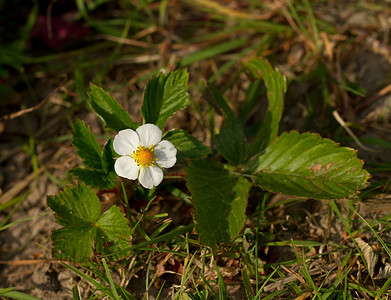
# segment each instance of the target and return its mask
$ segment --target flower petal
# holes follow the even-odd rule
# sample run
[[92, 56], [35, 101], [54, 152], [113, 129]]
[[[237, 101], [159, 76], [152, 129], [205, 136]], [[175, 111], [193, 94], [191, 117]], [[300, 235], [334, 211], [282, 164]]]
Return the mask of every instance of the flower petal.
[[163, 172], [159, 167], [155, 166], [153, 167], [145, 167], [140, 170], [139, 181], [142, 186], [149, 189], [153, 189], [153, 187], [159, 185], [163, 179]]
[[155, 148], [154, 154], [157, 158], [157, 164], [162, 167], [165, 168], [171, 168], [175, 164], [177, 159], [176, 158], [177, 150], [174, 145], [170, 142], [166, 140], [162, 140]]
[[162, 132], [159, 127], [153, 124], [144, 124], [136, 129], [137, 134], [138, 133], [140, 141], [140, 144], [145, 147], [149, 147], [152, 145], [154, 146], [161, 141], [162, 133]]
[[116, 173], [120, 176], [128, 179], [133, 180], [137, 179], [139, 171], [140, 168], [132, 157], [128, 156], [122, 156], [117, 159], [116, 159], [114, 167]]
[[113, 147], [116, 153], [120, 155], [131, 155], [137, 148], [140, 144], [140, 142], [138, 134], [134, 130], [130, 129], [120, 130], [119, 133], [114, 137], [113, 146]]

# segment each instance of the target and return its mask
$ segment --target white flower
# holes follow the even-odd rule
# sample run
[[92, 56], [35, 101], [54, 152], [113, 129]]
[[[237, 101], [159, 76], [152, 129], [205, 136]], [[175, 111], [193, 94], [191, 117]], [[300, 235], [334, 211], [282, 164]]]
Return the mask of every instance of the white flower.
[[119, 176], [133, 180], [138, 179], [142, 186], [146, 188], [151, 189], [155, 186], [159, 185], [163, 179], [163, 172], [161, 168], [171, 168], [176, 162], [176, 155], [177, 151], [173, 144], [166, 140], [161, 141], [162, 133], [159, 127], [153, 124], [144, 124], [135, 130], [129, 129], [122, 130], [114, 137], [113, 146], [115, 152], [121, 155], [116, 161], [114, 167], [115, 171]]

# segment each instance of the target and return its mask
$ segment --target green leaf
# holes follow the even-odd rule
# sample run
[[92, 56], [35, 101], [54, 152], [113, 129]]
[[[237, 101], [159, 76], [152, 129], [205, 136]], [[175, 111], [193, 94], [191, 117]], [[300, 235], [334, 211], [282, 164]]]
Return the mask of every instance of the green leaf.
[[125, 129], [136, 129], [139, 125], [138, 123], [133, 121], [130, 117], [128, 113], [117, 101], [101, 88], [93, 84], [90, 84], [91, 92], [89, 93], [89, 97], [91, 106], [96, 113], [103, 119], [107, 127], [114, 130], [118, 132], [119, 131]]
[[109, 189], [113, 188], [116, 184], [116, 178], [117, 176], [115, 172], [113, 171], [107, 173], [102, 170], [93, 169], [79, 168], [74, 168], [69, 171], [69, 173], [76, 177], [80, 181], [81, 181], [90, 186], [102, 189]]
[[210, 152], [209, 148], [202, 144], [199, 140], [182, 130], [176, 129], [168, 132], [164, 135], [164, 139], [170, 141], [176, 147], [177, 151], [177, 162], [185, 159], [198, 159], [206, 157]]
[[52, 253], [53, 259], [66, 260], [77, 262], [82, 262], [87, 260], [91, 256], [93, 239], [96, 233], [96, 228], [94, 228], [92, 224], [89, 224], [84, 226], [70, 227], [66, 227], [56, 230], [52, 232], [52, 238], [53, 244]]
[[[47, 205], [54, 211], [56, 222], [64, 227], [52, 232], [53, 247], [52, 254], [54, 259], [68, 260], [76, 262], [83, 262], [88, 260], [92, 252], [93, 241], [97, 233], [99, 235], [96, 239], [97, 250], [106, 255], [125, 249], [124, 244], [129, 248], [130, 232], [123, 215], [119, 212], [118, 208], [111, 208], [100, 217], [101, 209], [99, 200], [92, 189], [82, 184], [77, 187], [69, 186], [56, 195], [47, 197]], [[118, 231], [109, 230], [114, 227]], [[118, 256], [110, 257], [108, 258], [118, 258]]]
[[186, 108], [190, 103], [190, 99], [187, 92], [188, 86], [187, 84], [188, 80], [188, 73], [184, 68], [167, 74], [160, 73], [149, 80], [144, 91], [143, 104], [141, 110], [145, 123], [150, 123], [155, 124], [162, 129], [167, 119], [179, 110]]
[[113, 141], [111, 137], [106, 143], [103, 148], [102, 157], [102, 167], [105, 172], [108, 173], [112, 171], [114, 171], [114, 164], [115, 162], [114, 157], [116, 157], [118, 156], [115, 152], [113, 148]]
[[227, 102], [229, 102], [227, 100], [213, 85], [209, 85], [209, 87], [206, 91], [206, 98], [218, 114], [223, 114], [223, 115], [225, 119], [231, 121], [235, 119], [235, 115], [231, 108], [230, 107]]
[[245, 122], [252, 116], [251, 111], [252, 111], [262, 95], [263, 88], [262, 90], [263, 83], [260, 79], [250, 82], [249, 87], [247, 88], [245, 100], [241, 106], [239, 114], [239, 119], [243, 120], [243, 122]]
[[227, 217], [229, 226], [229, 231], [231, 232], [231, 236], [234, 237], [238, 235], [240, 231], [243, 227], [246, 219], [245, 211], [247, 206], [248, 193], [252, 185], [252, 183], [246, 180], [244, 177], [238, 176], [236, 181], [232, 189], [233, 193], [232, 194], [233, 199], [231, 203], [231, 207], [229, 208], [230, 212]]
[[244, 224], [245, 218], [245, 211], [248, 193], [251, 183], [246, 180], [242, 177], [238, 177], [232, 174], [221, 165], [216, 163], [213, 163], [206, 159], [191, 161], [186, 171], [187, 174], [186, 179], [190, 190], [192, 194], [193, 203], [196, 209], [194, 213], [196, 222], [196, 229], [200, 235], [201, 242], [209, 245], [213, 245], [218, 242], [228, 242], [238, 235]]
[[90, 186], [102, 189], [109, 189], [114, 187], [116, 183], [116, 175], [114, 169], [114, 159], [117, 155], [113, 149], [113, 142], [111, 138], [106, 142], [102, 151], [95, 137], [87, 126], [86, 127], [82, 121], [77, 120], [73, 133], [73, 141], [72, 143], [78, 151], [78, 155], [82, 158], [85, 164], [94, 169], [78, 168], [70, 169], [70, 173], [75, 176], [78, 180], [83, 182]]
[[129, 229], [127, 225], [127, 220], [120, 210], [118, 206], [113, 206], [102, 215], [97, 223], [96, 249], [101, 253], [113, 260], [121, 258], [124, 255], [119, 253], [130, 247], [130, 234]]
[[78, 155], [82, 158], [84, 163], [88, 166], [94, 168], [101, 169], [102, 167], [101, 149], [97, 140], [88, 127], [81, 120], [77, 120], [75, 124], [74, 129], [72, 133], [73, 140], [72, 141], [72, 145], [77, 149]]
[[260, 155], [250, 162], [249, 166], [249, 170], [253, 177], [254, 183], [267, 190], [274, 192], [280, 192], [285, 194], [318, 199], [333, 199], [344, 198], [354, 194], [367, 185], [367, 181], [369, 177], [369, 173], [362, 168], [363, 164], [356, 156], [356, 151], [346, 147], [339, 147], [338, 144], [328, 139], [324, 139], [316, 134], [307, 133], [301, 134], [295, 131], [292, 131], [288, 133], [284, 133], [270, 146], [266, 150], [264, 154]]
[[258, 152], [264, 149], [277, 137], [279, 128], [279, 122], [280, 122], [283, 110], [283, 101], [286, 90], [286, 80], [284, 75], [277, 70], [274, 70], [268, 61], [260, 58], [251, 58], [247, 61], [243, 61], [242, 63], [246, 71], [250, 73], [253, 78], [258, 79], [263, 79], [266, 86], [269, 105], [263, 125], [257, 136], [256, 140], [253, 144], [253, 151]]
[[100, 208], [99, 200], [91, 189], [83, 185], [79, 185], [78, 189], [71, 186], [66, 187], [63, 191], [54, 196], [49, 196], [47, 199], [48, 206], [56, 213], [55, 217], [58, 224], [65, 226], [75, 225], [76, 226], [84, 226], [85, 224], [94, 223], [99, 216]]
[[245, 137], [243, 130], [243, 126], [239, 120], [225, 122], [222, 127], [220, 133], [216, 138], [216, 142], [217, 150], [229, 161], [234, 165], [238, 165], [243, 163], [247, 161], [249, 156], [249, 145]]
[[100, 212], [100, 205], [99, 200], [93, 191], [89, 188], [83, 185], [79, 185], [79, 187], [75, 188], [71, 186], [66, 188], [61, 192], [54, 196], [47, 197], [47, 204], [55, 213], [55, 218], [58, 224], [62, 225], [65, 227], [57, 230], [52, 233], [53, 247], [53, 258], [62, 259], [77, 261], [81, 261], [85, 260], [91, 255], [92, 249], [92, 240], [95, 234], [95, 230], [94, 223], [98, 220]]

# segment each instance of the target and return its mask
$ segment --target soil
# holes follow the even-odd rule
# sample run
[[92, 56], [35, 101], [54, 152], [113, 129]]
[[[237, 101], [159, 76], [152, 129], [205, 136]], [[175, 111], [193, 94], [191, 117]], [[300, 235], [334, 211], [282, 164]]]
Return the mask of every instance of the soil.
[[[0, 121], [0, 206], [12, 199], [19, 199], [14, 212], [10, 208], [0, 211], [0, 221], [5, 221], [8, 215], [12, 215], [8, 223], [13, 225], [0, 232], [0, 286], [4, 288], [13, 287], [17, 290], [42, 299], [72, 299], [72, 288], [77, 284], [82, 299], [87, 298], [93, 289], [78, 276], [60, 263], [51, 259], [51, 232], [57, 228], [53, 215], [46, 205], [46, 196], [55, 194], [73, 180], [67, 171], [81, 164], [71, 143], [71, 123], [77, 118], [84, 120], [96, 134], [106, 134], [101, 122], [96, 116], [77, 103], [79, 97], [67, 91], [67, 77], [63, 83], [58, 75], [52, 78], [47, 73], [42, 79], [37, 75], [31, 82], [39, 101], [33, 101], [27, 87], [19, 82], [16, 74], [11, 74], [7, 83], [14, 86], [21, 85], [18, 93], [10, 98]], [[334, 70], [340, 78], [347, 78], [366, 90], [366, 96], [362, 97], [346, 92], [329, 95], [332, 106], [338, 108], [344, 120], [359, 125], [359, 134], [390, 141], [391, 96], [389, 82], [391, 71], [391, 51], [386, 37], [378, 37], [376, 28], [386, 33], [391, 27], [389, 17], [383, 11], [352, 9], [347, 0], [346, 7], [338, 1], [315, 7], [315, 14], [335, 25], [339, 32], [331, 44], [330, 61], [335, 64]], [[328, 203], [320, 201], [315, 203], [306, 200], [287, 207], [283, 205], [269, 211], [267, 218], [280, 222], [273, 233], [283, 240], [327, 237], [328, 241], [336, 243], [347, 242], [342, 224], [337, 219], [329, 220]], [[339, 127], [335, 120], [327, 119], [324, 107], [313, 106], [315, 116], [319, 112], [320, 117], [307, 122], [305, 116], [305, 106], [310, 100], [308, 94], [316, 83], [297, 82], [289, 87], [286, 99], [283, 128], [305, 130], [312, 128], [326, 137], [330, 129]], [[276, 57], [274, 63], [295, 83], [296, 73], [303, 72], [304, 47], [302, 38], [296, 37], [283, 54]], [[184, 110], [169, 121], [167, 128], [183, 128], [208, 145], [207, 121], [198, 119], [190, 110]], [[138, 108], [141, 102], [144, 83], [131, 83], [113, 95], [130, 113], [134, 120], [142, 121]], [[357, 205], [359, 213], [374, 218], [391, 213], [388, 190]], [[176, 224], [191, 222], [191, 207], [172, 199], [155, 203], [151, 211], [168, 212]], [[145, 65], [134, 65], [130, 72], [126, 66], [114, 66], [105, 85], [110, 88], [121, 82], [126, 82], [141, 70], [146, 73], [156, 66], [152, 63]], [[391, 150], [374, 146], [370, 149], [359, 147], [354, 141], [341, 140], [344, 144], [358, 149], [358, 156], [371, 164], [388, 162]], [[227, 274], [231, 273], [228, 289], [232, 299], [246, 299], [245, 292], [238, 276], [233, 275], [238, 268], [227, 266]], [[291, 248], [265, 248], [260, 255], [264, 260], [286, 260], [295, 255]], [[145, 289], [145, 269], [141, 268], [128, 284], [128, 288], [140, 300]], [[179, 283], [180, 277], [168, 272], [164, 277], [171, 286], [164, 289], [160, 299], [170, 299], [174, 285]], [[207, 73], [209, 66], [204, 68], [196, 65], [189, 68], [191, 84], [204, 79], [201, 70]], [[238, 80], [244, 84], [231, 92], [233, 99], [242, 99], [247, 78], [243, 77]], [[350, 50], [338, 47], [338, 38], [352, 37], [361, 41], [352, 41]], [[196, 91], [191, 91], [193, 100], [203, 110], [209, 103]], [[150, 299], [154, 299], [159, 291], [159, 281], [150, 290]], [[284, 196], [276, 195], [270, 201], [269, 206], [282, 201]], [[21, 103], [28, 107], [37, 107], [30, 112], [20, 111]], [[37, 142], [29, 149], [29, 131]], [[264, 291], [275, 291], [279, 286], [267, 285]], [[329, 270], [337, 267], [340, 258], [335, 257], [335, 263], [328, 266]], [[217, 115], [215, 123], [217, 128], [223, 119]], [[391, 237], [386, 234], [382, 237], [390, 244]], [[387, 173], [378, 177], [387, 180]], [[69, 98], [64, 102], [63, 97], [66, 92]], [[265, 105], [257, 104], [255, 111]], [[71, 105], [75, 115], [70, 116]], [[296, 280], [293, 275], [286, 280]], [[217, 276], [212, 270], [210, 276]], [[216, 83], [224, 84], [224, 80]]]

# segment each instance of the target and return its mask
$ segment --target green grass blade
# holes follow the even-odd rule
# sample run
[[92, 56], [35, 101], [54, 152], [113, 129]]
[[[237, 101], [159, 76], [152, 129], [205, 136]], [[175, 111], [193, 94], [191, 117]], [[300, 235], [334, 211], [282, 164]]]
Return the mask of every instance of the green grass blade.
[[183, 58], [179, 64], [180, 67], [184, 67], [199, 61], [214, 57], [218, 55], [238, 48], [244, 45], [247, 41], [244, 39], [237, 39], [239, 40], [234, 40], [230, 41], [207, 48], [194, 53], [190, 54]]
[[264, 282], [260, 288], [257, 292], [257, 293], [254, 298], [255, 299], [260, 299], [260, 295], [262, 292], [264, 288], [267, 284], [272, 278], [277, 271], [279, 271], [279, 268], [278, 267], [274, 269], [272, 273], [269, 274], [266, 278]]
[[83, 0], [75, 0], [77, 8], [81, 16], [86, 19], [88, 18], [87, 10], [86, 8], [85, 1]]
[[[173, 221], [169, 220], [167, 220], [161, 224], [150, 236], [150, 239], [157, 237], [160, 233], [164, 231], [171, 223]], [[167, 216], [166, 213], [165, 216]], [[147, 219], [146, 217], [145, 219]]]
[[[389, 248], [384, 241], [377, 233], [369, 223], [359, 214], [355, 211], [354, 211], [357, 216], [365, 223], [372, 232], [377, 239], [381, 244], [382, 246], [389, 256], [391, 259], [391, 252]], [[391, 276], [383, 285], [377, 293], [375, 299], [376, 300], [380, 297], [387, 292], [388, 289], [391, 285]]]
[[241, 272], [242, 274], [243, 281], [243, 285], [245, 289], [246, 295], [248, 300], [252, 300], [255, 299], [251, 287], [251, 283], [248, 269], [247, 270], [247, 267], [243, 268]]
[[164, 241], [168, 241], [177, 236], [184, 234], [193, 230], [194, 224], [188, 224], [190, 225], [183, 226], [179, 226], [176, 228], [167, 233], [157, 237], [141, 243], [134, 245], [127, 249], [128, 250], [134, 250], [138, 249], [143, 248], [149, 245], [158, 243]]
[[[337, 215], [343, 224], [346, 230], [355, 246], [365, 266], [369, 273], [369, 271], [368, 265], [365, 259], [363, 254], [354, 238], [352, 233], [350, 224], [344, 219], [334, 200], [330, 200], [330, 205], [333, 210]], [[375, 286], [374, 282], [373, 285]]]
[[118, 294], [112, 278], [109, 270], [105, 259], [102, 259], [102, 263], [104, 267], [106, 274], [107, 277], [110, 285], [114, 300], [121, 300]]
[[[351, 267], [346, 270], [346, 266], [349, 261], [350, 257], [351, 259], [352, 250], [350, 250], [346, 256], [345, 256], [340, 265], [336, 276], [336, 280], [330, 288], [330, 289], [334, 289], [335, 291], [342, 292], [337, 290], [338, 286], [340, 285], [343, 280], [346, 280], [349, 273], [351, 269]], [[323, 294], [323, 299], [325, 300], [336, 292], [332, 291], [331, 292], [327, 292]], [[347, 271], [343, 273], [345, 274], [342, 274], [343, 270], [345, 270]], [[346, 287], [347, 286], [343, 287], [346, 288]]]
[[[354, 290], [358, 290], [362, 292], [363, 293], [370, 295], [369, 296], [374, 298], [375, 296], [375, 292], [370, 290], [362, 285], [357, 281], [354, 281], [357, 283], [348, 283], [348, 287]], [[371, 299], [367, 297], [366, 297], [366, 299]]]
[[13, 287], [9, 287], [11, 288], [0, 288], [0, 295], [4, 295], [2, 294], [15, 290], [15, 288]]
[[268, 300], [279, 299], [283, 299], [278, 297], [278, 296], [284, 293], [289, 293], [289, 290], [281, 290], [279, 291], [274, 292], [263, 298], [261, 299], [264, 300]]
[[0, 228], [10, 220], [12, 216], [16, 211], [22, 202], [26, 197], [28, 193], [26, 193], [24, 194], [19, 196], [11, 199], [7, 201], [4, 203], [0, 204], [0, 212], [9, 207], [15, 204], [16, 204], [12, 210], [12, 211], [7, 213], [7, 217], [0, 223]]
[[301, 270], [306, 282], [312, 289], [315, 293], [316, 296], [317, 294], [318, 299], [323, 300], [322, 296], [320, 295], [318, 287], [317, 287], [312, 278], [312, 276], [311, 276], [307, 266], [304, 254], [302, 252], [302, 258], [300, 258], [300, 256], [293, 240], [292, 241], [292, 247], [294, 250], [294, 251], [296, 258], [298, 264], [302, 266]]
[[389, 248], [383, 240], [377, 233], [363, 217], [355, 211], [354, 212], [369, 228], [380, 243], [383, 247], [385, 251], [386, 251], [390, 258], [391, 260], [391, 252]]
[[78, 269], [66, 263], [62, 262], [60, 263], [75, 273], [88, 282], [97, 289], [101, 291], [107, 295], [111, 297], [114, 296], [111, 294], [111, 290], [88, 274], [84, 273]]
[[35, 25], [39, 7], [38, 2], [35, 2], [33, 7], [31, 10], [23, 28], [21, 34], [21, 39], [24, 43], [25, 42], [29, 39], [31, 31]]
[[386, 294], [387, 291], [391, 285], [391, 277], [387, 279], [387, 280], [380, 289], [377, 293], [375, 299], [376, 300], [378, 300], [382, 295]]
[[228, 299], [227, 289], [225, 284], [224, 279], [217, 265], [214, 262], [214, 266], [217, 273], [218, 278], [219, 294], [219, 300], [224, 300]]
[[76, 283], [72, 289], [73, 300], [81, 300], [77, 284]]
[[192, 255], [190, 260], [184, 265], [184, 271], [181, 279], [180, 288], [177, 294], [178, 295], [178, 299], [182, 299], [182, 294], [185, 287], [186, 282], [187, 282], [191, 275], [194, 271], [196, 267], [191, 268], [192, 263], [194, 258], [195, 258], [195, 252], [194, 255]]
[[39, 298], [20, 292], [13, 290], [16, 288], [0, 288], [0, 296], [5, 297], [12, 298], [10, 299], [25, 300], [41, 300], [43, 299]]
[[24, 222], [35, 219], [36, 218], [44, 216], [48, 214], [50, 214], [50, 212], [46, 212], [48, 213], [44, 213], [37, 216], [27, 217], [29, 218], [24, 218], [20, 220], [10, 223], [6, 225], [4, 225], [0, 227], [0, 231], [4, 230], [8, 228], [18, 224]]
[[303, 0], [305, 7], [306, 13], [308, 17], [310, 24], [313, 37], [314, 44], [317, 49], [318, 49], [319, 36], [319, 32], [316, 24], [316, 20], [314, 16], [313, 11], [311, 7], [310, 2], [307, 0]]
[[212, 83], [219, 77], [227, 71], [238, 61], [242, 59], [248, 55], [253, 51], [256, 49], [261, 49], [270, 42], [270, 38], [267, 34], [261, 39], [262, 40], [257, 42], [253, 45], [247, 48], [246, 48], [235, 56], [234, 58], [230, 60], [220, 67], [219, 68], [217, 72], [209, 78], [208, 83]]

